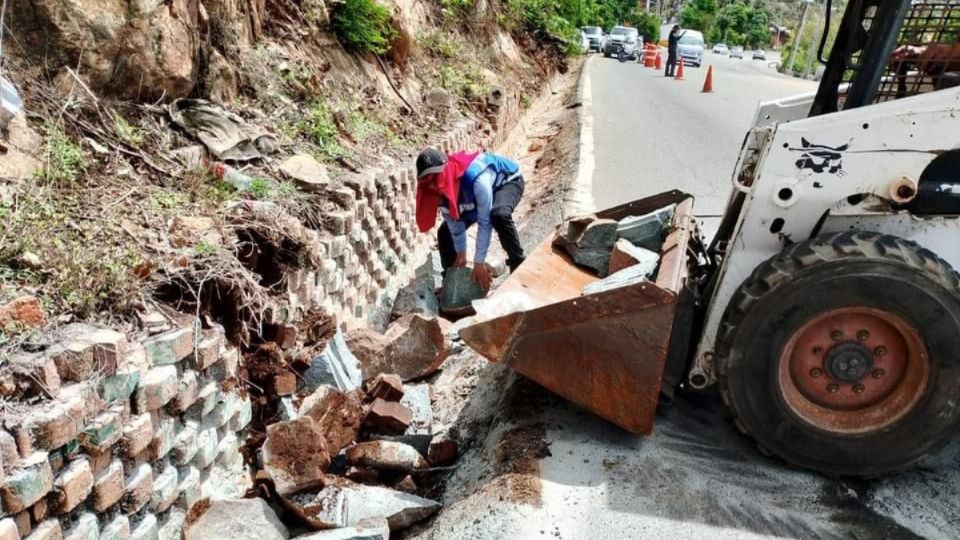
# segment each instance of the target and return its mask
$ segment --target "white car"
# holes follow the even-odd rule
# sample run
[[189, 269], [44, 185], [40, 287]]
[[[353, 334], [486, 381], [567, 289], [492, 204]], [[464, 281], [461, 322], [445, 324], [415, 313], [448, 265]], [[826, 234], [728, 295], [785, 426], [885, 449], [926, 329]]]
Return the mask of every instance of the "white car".
[[718, 54], [725, 55], [729, 53], [729, 49], [727, 45], [722, 43], [714, 45], [712, 49], [712, 54]]
[[736, 46], [731, 48], [729, 54], [730, 58], [735, 58], [742, 59], [743, 57], [744, 50], [742, 46]]

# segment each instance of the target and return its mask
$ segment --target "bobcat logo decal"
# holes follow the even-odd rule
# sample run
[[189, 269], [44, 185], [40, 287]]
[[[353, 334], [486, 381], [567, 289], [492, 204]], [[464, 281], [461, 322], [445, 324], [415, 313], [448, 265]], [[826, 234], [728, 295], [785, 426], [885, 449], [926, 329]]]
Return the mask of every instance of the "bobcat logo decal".
[[804, 138], [801, 138], [801, 148], [791, 147], [789, 151], [802, 152], [801, 157], [794, 163], [800, 170], [809, 170], [815, 173], [824, 173], [835, 174], [841, 176], [847, 175], [842, 169], [842, 153], [848, 149], [849, 143], [836, 147], [832, 147], [824, 145], [811, 143]]

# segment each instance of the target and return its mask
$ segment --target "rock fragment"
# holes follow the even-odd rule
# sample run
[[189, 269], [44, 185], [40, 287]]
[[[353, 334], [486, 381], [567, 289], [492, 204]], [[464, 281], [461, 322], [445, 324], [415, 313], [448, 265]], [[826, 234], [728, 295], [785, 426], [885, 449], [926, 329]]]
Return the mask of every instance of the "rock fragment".
[[361, 329], [351, 332], [347, 339], [347, 344], [360, 360], [364, 378], [369, 379], [381, 373], [389, 373], [399, 375], [403, 382], [427, 376], [437, 371], [449, 354], [450, 344], [446, 337], [443, 326], [438, 319], [412, 314], [403, 317], [392, 323], [385, 334], [380, 334], [368, 329]]
[[336, 333], [329, 341], [321, 354], [310, 361], [308, 369], [302, 374], [306, 390], [311, 391], [324, 384], [333, 386], [342, 391], [347, 392], [360, 388], [363, 378], [361, 374], [360, 363], [347, 344], [341, 331], [337, 329]]
[[417, 279], [399, 291], [396, 295], [391, 314], [395, 319], [411, 314], [419, 314], [430, 317], [439, 316], [440, 305], [435, 290], [435, 279], [431, 276]]
[[675, 205], [670, 205], [641, 216], [630, 216], [621, 220], [617, 227], [617, 238], [623, 238], [640, 247], [659, 253], [667, 226], [670, 224], [675, 210]]
[[443, 283], [440, 296], [440, 308], [445, 311], [454, 311], [469, 308], [474, 300], [482, 299], [486, 296], [487, 292], [478, 282], [473, 279], [472, 270], [467, 267], [455, 267], [447, 269], [446, 274], [443, 279]]
[[367, 391], [367, 395], [372, 398], [381, 398], [387, 401], [400, 401], [404, 394], [404, 388], [403, 383], [399, 376], [394, 374], [379, 374], [373, 380], [368, 383]]
[[305, 416], [294, 420], [274, 423], [267, 428], [267, 438], [262, 448], [263, 462], [264, 468], [273, 480], [279, 495], [289, 495], [312, 488], [322, 487], [324, 480], [324, 472], [330, 464], [330, 458], [324, 438], [317, 425], [311, 417]]
[[342, 527], [356, 526], [363, 520], [373, 518], [386, 518], [391, 532], [396, 532], [430, 516], [438, 510], [440, 506], [437, 502], [414, 495], [378, 486], [369, 486], [342, 480], [321, 490], [311, 502], [303, 506], [310, 511], [315, 519]]
[[219, 538], [235, 540], [285, 540], [289, 538], [289, 532], [280, 521], [275, 513], [263, 499], [216, 500], [202, 499], [194, 505], [187, 517], [182, 534], [183, 540], [206, 540]]
[[410, 446], [396, 442], [378, 440], [360, 443], [349, 448], [346, 453], [348, 462], [353, 466], [362, 467], [367, 467], [379, 470], [402, 472], [409, 472], [429, 467], [426, 460], [417, 450]]
[[635, 245], [625, 239], [622, 238], [617, 241], [611, 254], [609, 265], [609, 274], [613, 274], [628, 267], [638, 264], [644, 265], [644, 272], [647, 277], [652, 277], [659, 261], [659, 255], [655, 252], [649, 250]]
[[385, 434], [401, 434], [406, 431], [413, 419], [412, 414], [409, 409], [399, 403], [389, 402], [378, 398], [371, 405], [363, 421], [363, 425], [372, 431]]
[[361, 401], [358, 395], [352, 392], [348, 393], [342, 392], [331, 386], [322, 385], [301, 402], [298, 415], [312, 418], [327, 444], [328, 453], [335, 454], [355, 440], [359, 431], [363, 414], [363, 409]]

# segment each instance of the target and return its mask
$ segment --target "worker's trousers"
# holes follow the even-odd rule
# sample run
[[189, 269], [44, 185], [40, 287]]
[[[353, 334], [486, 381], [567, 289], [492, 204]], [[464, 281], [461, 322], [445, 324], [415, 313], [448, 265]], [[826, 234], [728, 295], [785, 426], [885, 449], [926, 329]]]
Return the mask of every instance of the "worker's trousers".
[[[507, 256], [507, 264], [512, 272], [526, 259], [513, 218], [513, 213], [520, 201], [524, 191], [524, 178], [519, 177], [499, 187], [494, 193], [490, 218], [492, 225]], [[438, 245], [441, 261], [444, 271], [454, 264], [457, 255], [452, 236], [445, 222], [438, 230]], [[471, 227], [475, 222], [466, 222], [467, 228]]]
[[666, 77], [673, 77], [675, 74], [675, 70], [677, 62], [677, 56], [676, 52], [668, 52], [668, 55], [666, 63], [665, 74]]

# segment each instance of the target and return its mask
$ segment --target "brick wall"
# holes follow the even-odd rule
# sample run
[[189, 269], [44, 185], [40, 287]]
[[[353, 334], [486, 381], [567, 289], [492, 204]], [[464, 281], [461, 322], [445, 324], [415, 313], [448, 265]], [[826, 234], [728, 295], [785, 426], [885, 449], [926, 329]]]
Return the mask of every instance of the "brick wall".
[[187, 326], [130, 341], [120, 332], [76, 323], [60, 329], [52, 346], [42, 353], [22, 353], [9, 359], [1, 380], [17, 389], [20, 401], [6, 403], [4, 430], [0, 430], [0, 462], [2, 469], [0, 539], [39, 538], [125, 538], [128, 530], [131, 538], [176, 538], [189, 505], [202, 496], [233, 496], [241, 494], [247, 477], [238, 448], [242, 441], [238, 434], [251, 421], [252, 407], [237, 378], [239, 352], [224, 342], [222, 330], [196, 331]]

